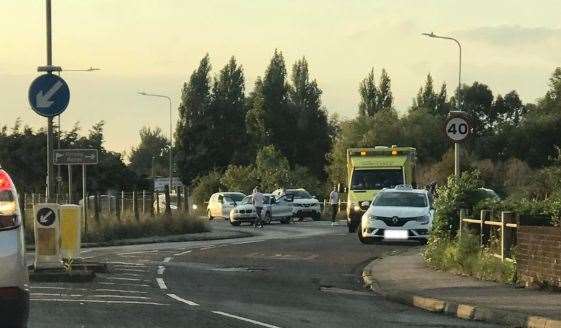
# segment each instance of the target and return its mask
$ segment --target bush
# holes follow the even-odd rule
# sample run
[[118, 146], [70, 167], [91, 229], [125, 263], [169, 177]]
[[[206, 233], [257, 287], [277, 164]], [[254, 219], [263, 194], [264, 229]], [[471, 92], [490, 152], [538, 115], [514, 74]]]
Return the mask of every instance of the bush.
[[514, 264], [509, 262], [504, 262], [492, 255], [491, 251], [487, 248], [481, 249], [479, 245], [479, 238], [478, 234], [465, 230], [462, 234], [453, 239], [447, 238], [432, 238], [427, 245], [424, 252], [425, 261], [431, 266], [437, 269], [457, 273], [470, 275], [479, 279], [495, 281], [506, 283], [514, 283], [516, 279], [516, 269]]
[[194, 203], [201, 205], [208, 201], [210, 197], [213, 193], [217, 192], [222, 189], [221, 178], [222, 175], [217, 171], [213, 171], [207, 175], [197, 178], [194, 182], [195, 187], [192, 192], [193, 198]]

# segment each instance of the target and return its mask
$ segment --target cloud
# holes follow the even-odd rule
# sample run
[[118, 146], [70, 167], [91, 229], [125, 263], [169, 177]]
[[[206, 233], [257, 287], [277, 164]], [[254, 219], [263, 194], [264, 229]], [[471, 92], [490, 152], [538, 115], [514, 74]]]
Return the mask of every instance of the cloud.
[[537, 44], [549, 44], [553, 41], [557, 42], [561, 41], [561, 28], [539, 27], [527, 27], [516, 25], [502, 25], [498, 26], [487, 26], [466, 30], [458, 31], [458, 36], [475, 41], [482, 42], [495, 46], [504, 47], [518, 47], [533, 46]]

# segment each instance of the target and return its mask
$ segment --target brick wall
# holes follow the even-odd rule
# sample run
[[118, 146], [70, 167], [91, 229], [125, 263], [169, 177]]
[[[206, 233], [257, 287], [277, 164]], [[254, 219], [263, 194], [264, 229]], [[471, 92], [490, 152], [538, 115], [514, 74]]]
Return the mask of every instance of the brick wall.
[[517, 233], [517, 249], [516, 253], [518, 278], [523, 283], [528, 286], [546, 283], [552, 286], [561, 287], [561, 227], [533, 226], [519, 226]]

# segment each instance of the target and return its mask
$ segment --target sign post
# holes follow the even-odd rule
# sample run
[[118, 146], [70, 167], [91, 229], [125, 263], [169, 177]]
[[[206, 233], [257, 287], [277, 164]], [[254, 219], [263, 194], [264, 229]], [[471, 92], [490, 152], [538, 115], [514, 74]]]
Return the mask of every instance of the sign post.
[[[473, 133], [473, 129], [469, 115], [467, 113], [460, 111], [451, 111], [445, 123], [445, 132], [450, 141], [455, 142], [455, 149], [458, 149], [458, 145], [463, 142], [467, 140]], [[460, 155], [458, 151], [456, 151], [455, 158], [455, 173], [456, 177], [459, 177], [461, 172], [460, 161]]]
[[53, 117], [61, 114], [66, 108], [69, 102], [70, 94], [68, 86], [64, 80], [58, 76], [52, 74], [53, 71], [60, 71], [60, 67], [52, 66], [52, 44], [51, 21], [51, 0], [46, 0], [46, 40], [47, 66], [41, 67], [41, 71], [46, 71], [47, 73], [36, 78], [32, 83], [29, 89], [28, 98], [32, 109], [38, 114], [47, 118], [47, 153], [46, 198], [52, 201], [53, 171], [52, 159], [53, 139]]
[[58, 149], [53, 151], [54, 165], [68, 165], [69, 171], [69, 196], [71, 196], [71, 165], [82, 165], [82, 211], [84, 219], [84, 229], [87, 234], [87, 206], [86, 183], [86, 165], [94, 165], [98, 164], [98, 149]]

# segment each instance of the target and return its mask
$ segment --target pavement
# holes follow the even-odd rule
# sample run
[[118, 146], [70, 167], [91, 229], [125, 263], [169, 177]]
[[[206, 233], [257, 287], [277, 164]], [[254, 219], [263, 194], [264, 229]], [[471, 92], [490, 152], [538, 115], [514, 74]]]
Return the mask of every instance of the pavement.
[[375, 259], [411, 249], [417, 244], [395, 245], [362, 245], [355, 234], [348, 234], [344, 223], [332, 228], [329, 222], [306, 222], [287, 225], [274, 224], [258, 230], [247, 226], [231, 227], [227, 222], [211, 222], [213, 229], [230, 229], [251, 232], [254, 236], [246, 238], [103, 247], [84, 249], [84, 257], [109, 264], [109, 272], [97, 274], [94, 280], [88, 283], [36, 282], [31, 284], [31, 310], [29, 328], [74, 327], [254, 327], [282, 328], [295, 327], [439, 327], [499, 327], [492, 324], [484, 324], [436, 314], [389, 301], [365, 288], [362, 279], [363, 267]]
[[363, 277], [365, 281], [373, 290], [389, 299], [420, 308], [433, 312], [443, 312], [463, 319], [492, 322], [506, 326], [525, 327], [561, 327], [561, 293], [540, 290], [520, 288], [499, 283], [478, 280], [472, 278], [434, 270], [426, 266], [420, 254], [421, 248], [417, 247], [401, 253], [396, 252], [380, 259], [373, 261], [364, 268]]

